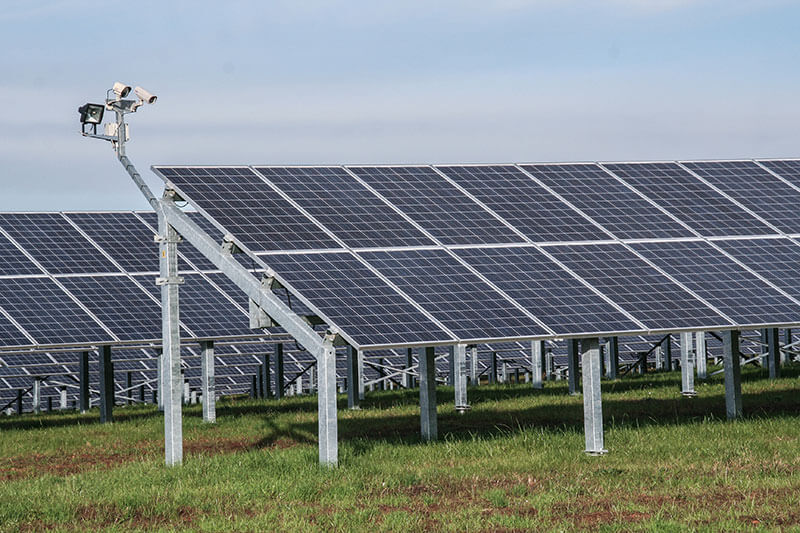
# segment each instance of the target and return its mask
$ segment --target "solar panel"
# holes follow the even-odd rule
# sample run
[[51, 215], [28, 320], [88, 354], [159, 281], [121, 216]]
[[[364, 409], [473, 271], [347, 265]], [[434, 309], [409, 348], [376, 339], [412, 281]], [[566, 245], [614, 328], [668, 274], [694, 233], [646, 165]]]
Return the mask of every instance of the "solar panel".
[[494, 166], [454, 166], [436, 167], [441, 171], [463, 187], [532, 240], [538, 242], [597, 240], [606, 240], [610, 237], [570, 207], [536, 183], [522, 171], [511, 165], [498, 165]]
[[729, 325], [727, 321], [707, 306], [620, 244], [594, 244], [590, 245], [569, 245], [546, 247], [549, 253], [651, 329], [674, 329], [718, 325]]
[[464, 260], [526, 308], [558, 334], [575, 334], [593, 332], [634, 331], [642, 328], [612, 306], [535, 248], [527, 247], [512, 247], [514, 248], [466, 249], [455, 251]]
[[[60, 278], [61, 283], [75, 296], [96, 316], [122, 340], [156, 340], [161, 338], [161, 307], [127, 276], [62, 277]], [[149, 276], [142, 280], [153, 284], [153, 277]]]
[[794, 185], [800, 187], [800, 160], [763, 160], [758, 162], [784, 179]]
[[655, 207], [595, 164], [576, 164], [554, 165], [537, 164], [535, 165], [521, 165], [524, 169], [621, 239], [636, 239], [692, 237], [693, 233]]
[[5, 346], [26, 346], [31, 344], [31, 341], [9, 320], [2, 314], [0, 314], [0, 345]]
[[[245, 310], [249, 308], [249, 297], [232, 281], [225, 274], [219, 273], [209, 273], [208, 275], [212, 282], [219, 286], [225, 294], [230, 296]], [[288, 291], [276, 290], [275, 294], [280, 298], [300, 316], [304, 316], [314, 314], [303, 302], [296, 298], [291, 297], [291, 295]], [[269, 259], [270, 256], [265, 259]]]
[[287, 254], [271, 255], [264, 258], [281, 277], [306, 297], [309, 301], [353, 339], [360, 346], [368, 345], [430, 343], [452, 340], [448, 334], [400, 295], [396, 291], [351, 254], [342, 252], [319, 254]]
[[235, 236], [245, 246], [255, 252], [259, 251], [340, 248], [340, 246], [302, 213], [292, 206], [251, 170], [245, 167], [206, 168], [154, 167], [155, 171], [177, 188], [181, 196], [206, 213]]
[[387, 252], [363, 252], [359, 254], [461, 339], [482, 339], [492, 337], [519, 337], [544, 335], [548, 332], [446, 252], [442, 250], [410, 250]]
[[0, 276], [12, 275], [41, 275], [44, 273], [9, 240], [4, 235], [0, 234]]
[[[188, 259], [198, 270], [212, 270], [217, 268], [209, 261], [190, 243], [186, 240], [182, 240], [178, 247], [179, 257], [179, 271], [191, 271], [195, 269], [187, 263]], [[187, 212], [188, 217], [196, 223], [213, 238], [221, 243], [222, 241], [222, 234], [213, 224], [198, 213], [194, 212]], [[137, 214], [146, 224], [152, 235], [158, 234], [158, 217], [156, 213], [152, 212], [138, 212]], [[158, 249], [158, 244], [153, 241], [153, 245]]]
[[0, 306], [36, 340], [38, 344], [61, 344], [107, 342], [112, 341], [112, 337], [87, 313], [82, 309], [50, 278], [0, 278]]
[[776, 232], [674, 163], [622, 163], [603, 165], [611, 171], [704, 236], [745, 235], [764, 235]]
[[741, 325], [791, 323], [800, 320], [800, 306], [781, 294], [714, 248], [707, 242], [673, 242], [637, 243], [632, 247]]
[[142, 272], [159, 272], [159, 264], [158, 245], [154, 240], [154, 233], [135, 215], [129, 212], [121, 213], [66, 213], [65, 216], [74, 222], [126, 271], [131, 273]]
[[33, 214], [15, 213], [0, 213], [0, 226], [33, 257], [45, 267], [51, 274], [89, 273], [120, 272], [116, 267], [58, 213], [37, 213]]
[[[221, 338], [235, 336], [251, 336], [258, 335], [259, 331], [250, 329], [248, 316], [227, 299], [223, 294], [199, 274], [187, 274], [182, 276], [184, 280], [179, 289], [180, 319], [191, 331], [197, 338]], [[137, 277], [140, 283], [155, 296], [160, 300], [161, 288], [155, 285], [152, 278]]]
[[682, 164], [697, 174], [762, 218], [786, 233], [800, 233], [800, 216], [796, 207], [800, 204], [800, 192], [777, 178], [752, 161], [726, 161], [722, 162], [687, 162]]
[[448, 245], [471, 244], [520, 243], [525, 241], [504, 224], [429, 167], [410, 166], [406, 167], [347, 167], [355, 174], [441, 242]]
[[751, 269], [785, 291], [793, 297], [800, 300], [800, 245], [790, 239], [766, 239], [726, 240], [714, 241], [714, 244], [721, 248]]
[[289, 196], [311, 215], [350, 247], [427, 246], [435, 243], [351, 176], [347, 171], [339, 167], [259, 167], [255, 169]]

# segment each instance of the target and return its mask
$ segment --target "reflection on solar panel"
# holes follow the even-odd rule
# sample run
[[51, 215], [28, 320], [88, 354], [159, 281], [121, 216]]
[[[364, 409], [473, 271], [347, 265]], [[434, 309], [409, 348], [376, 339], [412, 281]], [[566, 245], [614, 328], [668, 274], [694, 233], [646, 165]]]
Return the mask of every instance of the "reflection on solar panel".
[[155, 171], [175, 185], [178, 191], [229, 231], [252, 251], [288, 250], [330, 248], [339, 248], [338, 244], [299, 211], [290, 205], [276, 192], [251, 170], [245, 167], [209, 168], [174, 168], [154, 167]]
[[595, 164], [544, 165], [546, 164], [522, 165], [521, 167], [621, 239], [669, 238], [692, 237], [693, 233], [655, 207]]
[[466, 244], [518, 243], [524, 240], [462, 192], [429, 167], [347, 167], [355, 174], [422, 227], [443, 243], [451, 245]]
[[800, 233], [800, 215], [797, 208], [800, 203], [800, 192], [777, 178], [752, 161], [728, 161], [726, 162], [686, 162], [685, 166], [764, 219], [786, 233]]
[[154, 232], [148, 229], [137, 216], [132, 213], [70, 213], [65, 215], [76, 224], [92, 239], [98, 244], [127, 272], [159, 272], [158, 246], [154, 239]]
[[433, 343], [452, 340], [450, 336], [396, 292], [386, 283], [349, 253], [328, 253], [324, 254], [291, 254], [271, 255], [265, 258], [269, 266], [347, 334], [351, 336], [357, 345], [376, 345], [398, 343]]
[[426, 246], [435, 243], [356, 180], [341, 167], [258, 167], [256, 169], [350, 247]]
[[483, 339], [491, 337], [518, 337], [546, 335], [547, 331], [526, 315], [443, 250], [393, 251], [392, 252], [364, 252], [359, 254], [422, 307], [462, 339]]
[[564, 203], [537, 184], [528, 176], [514, 166], [496, 166], [456, 166], [436, 167], [535, 242], [547, 242], [593, 240], [608, 240], [610, 237]]
[[44, 273], [29, 259], [9, 240], [0, 233], [0, 276], [11, 275], [41, 275]]
[[119, 272], [119, 270], [58, 213], [39, 213], [33, 214], [11, 213], [0, 213], [0, 226], [51, 273], [56, 274], [89, 273]]
[[800, 299], [800, 245], [788, 239], [748, 239], [744, 240], [728, 240], [714, 241], [714, 244], [721, 248], [751, 269], [795, 298]]
[[635, 249], [735, 321], [743, 325], [792, 323], [800, 314], [800, 306], [790, 300], [705, 242], [659, 242], [632, 245]]
[[599, 244], [593, 245], [548, 246], [547, 251], [651, 329], [674, 329], [718, 325], [727, 325], [727, 321], [675, 283], [619, 244]]
[[88, 314], [75, 303], [55, 282], [48, 278], [0, 278], [0, 306], [40, 344], [59, 344], [105, 342], [113, 340], [105, 330]]
[[605, 164], [606, 167], [641, 192], [704, 236], [743, 235], [757, 235], [774, 234], [775, 232], [729, 200], [674, 163], [624, 163], [622, 164]]
[[458, 255], [535, 315], [558, 334], [575, 334], [591, 332], [627, 331], [640, 330], [639, 326], [611, 305], [606, 302], [538, 250], [529, 247], [466, 249], [455, 251]]
[[[68, 277], [60, 279], [61, 283], [113, 332], [122, 340], [156, 340], [161, 338], [161, 306], [130, 279], [126, 276], [95, 276], [93, 277]], [[141, 280], [153, 285], [153, 277], [149, 276]]]

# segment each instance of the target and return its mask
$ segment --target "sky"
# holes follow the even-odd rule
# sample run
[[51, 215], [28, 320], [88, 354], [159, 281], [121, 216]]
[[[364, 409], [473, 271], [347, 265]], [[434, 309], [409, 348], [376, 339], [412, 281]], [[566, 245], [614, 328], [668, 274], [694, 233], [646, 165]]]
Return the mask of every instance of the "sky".
[[773, 157], [800, 157], [800, 2], [769, 0], [471, 0], [333, 1], [319, 0], [102, 2], [93, 0], [1, 0], [0, 15], [0, 211], [147, 209], [146, 203], [115, 158], [110, 143], [80, 137], [77, 108], [85, 102], [101, 102], [114, 81], [141, 86], [158, 95], [158, 102], [129, 116], [128, 155], [156, 191], [162, 186], [148, 168], [154, 164], [323, 164], [618, 161]]

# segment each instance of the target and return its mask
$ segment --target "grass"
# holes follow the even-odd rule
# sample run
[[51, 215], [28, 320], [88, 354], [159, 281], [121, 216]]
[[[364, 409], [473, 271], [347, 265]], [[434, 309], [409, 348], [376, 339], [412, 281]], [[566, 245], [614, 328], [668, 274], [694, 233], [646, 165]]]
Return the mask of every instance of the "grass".
[[743, 374], [744, 418], [731, 423], [725, 420], [723, 387], [718, 379], [698, 384], [696, 399], [679, 396], [679, 374], [652, 374], [603, 383], [606, 446], [611, 453], [601, 458], [583, 455], [582, 398], [567, 396], [565, 381], [553, 383], [540, 392], [522, 385], [470, 388], [471, 411], [463, 415], [454, 413], [452, 388], [438, 391], [440, 442], [423, 445], [419, 440], [417, 391], [391, 391], [369, 393], [361, 411], [348, 411], [340, 399], [340, 467], [328, 470], [317, 466], [315, 397], [300, 397], [262, 401], [234, 399], [219, 401], [217, 425], [203, 425], [199, 406], [186, 408], [184, 422], [185, 458], [182, 468], [163, 467], [163, 419], [149, 406], [117, 408], [114, 424], [98, 425], [96, 411], [85, 414], [63, 413], [0, 418], [0, 531], [109, 529], [119, 531], [191, 530], [196, 531], [529, 531], [533, 530], [650, 531], [728, 531], [800, 529], [800, 367], [784, 369], [784, 378], [769, 382], [760, 369], [746, 368]]

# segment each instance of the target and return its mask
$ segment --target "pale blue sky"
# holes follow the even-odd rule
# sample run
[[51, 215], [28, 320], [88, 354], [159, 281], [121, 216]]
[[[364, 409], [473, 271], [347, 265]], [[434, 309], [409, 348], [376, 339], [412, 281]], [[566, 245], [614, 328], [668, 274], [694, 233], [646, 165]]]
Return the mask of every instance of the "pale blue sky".
[[76, 107], [87, 101], [100, 102], [114, 80], [141, 85], [160, 95], [158, 103], [131, 116], [130, 156], [152, 183], [150, 164], [259, 164], [492, 162], [776, 157], [800, 157], [800, 2], [712, 0], [524, 0], [362, 1], [100, 2], [92, 0], [1, 0], [0, 11], [0, 210], [130, 209], [147, 207], [105, 143], [79, 137]]

